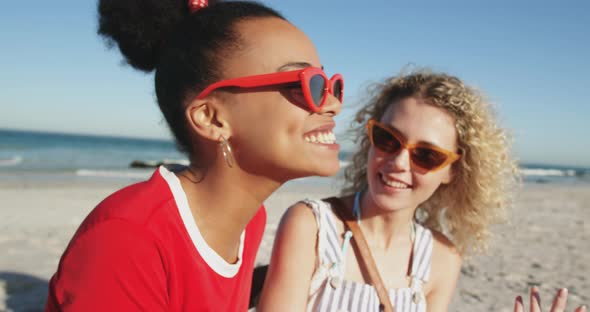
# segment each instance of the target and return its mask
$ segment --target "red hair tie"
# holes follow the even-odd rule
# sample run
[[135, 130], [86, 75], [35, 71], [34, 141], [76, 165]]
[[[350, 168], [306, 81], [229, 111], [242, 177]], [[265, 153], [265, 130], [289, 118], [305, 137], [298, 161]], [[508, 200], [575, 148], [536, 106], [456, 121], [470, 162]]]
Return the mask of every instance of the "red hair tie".
[[188, 4], [190, 12], [193, 13], [199, 10], [208, 6], [208, 0], [189, 0]]

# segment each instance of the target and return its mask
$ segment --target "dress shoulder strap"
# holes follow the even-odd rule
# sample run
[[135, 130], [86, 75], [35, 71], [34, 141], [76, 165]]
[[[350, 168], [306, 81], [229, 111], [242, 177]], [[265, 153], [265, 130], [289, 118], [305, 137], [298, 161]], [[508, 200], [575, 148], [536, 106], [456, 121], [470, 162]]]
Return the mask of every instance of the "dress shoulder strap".
[[337, 233], [335, 219], [331, 205], [327, 202], [321, 200], [311, 199], [306, 199], [301, 202], [311, 208], [315, 215], [318, 228], [318, 240], [317, 251], [319, 258], [321, 264], [330, 264], [340, 262], [342, 258], [338, 232]]
[[432, 232], [427, 228], [417, 223], [415, 224], [416, 232], [416, 236], [414, 240], [412, 266], [411, 273], [412, 277], [418, 278], [424, 282], [428, 281], [430, 275], [432, 258], [433, 240]]

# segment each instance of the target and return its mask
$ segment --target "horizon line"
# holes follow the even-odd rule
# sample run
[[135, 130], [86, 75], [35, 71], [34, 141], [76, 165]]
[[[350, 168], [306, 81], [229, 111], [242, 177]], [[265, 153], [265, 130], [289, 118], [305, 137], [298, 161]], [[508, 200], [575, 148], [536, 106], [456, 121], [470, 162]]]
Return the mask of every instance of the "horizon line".
[[[168, 138], [146, 137], [124, 135], [104, 134], [78, 132], [74, 132], [33, 129], [21, 129], [0, 127], [0, 131], [9, 132], [18, 132], [36, 134], [57, 135], [77, 137], [83, 137], [104, 138], [124, 140], [131, 140], [148, 141], [165, 143], [169, 143], [174, 146], [176, 142], [173, 137]], [[566, 164], [560, 164], [548, 162], [528, 161], [517, 161], [519, 167], [528, 166], [538, 166], [553, 167], [557, 169], [590, 170], [590, 166], [586, 166]], [[355, 150], [345, 150], [341, 149], [339, 153], [347, 153], [352, 154]]]

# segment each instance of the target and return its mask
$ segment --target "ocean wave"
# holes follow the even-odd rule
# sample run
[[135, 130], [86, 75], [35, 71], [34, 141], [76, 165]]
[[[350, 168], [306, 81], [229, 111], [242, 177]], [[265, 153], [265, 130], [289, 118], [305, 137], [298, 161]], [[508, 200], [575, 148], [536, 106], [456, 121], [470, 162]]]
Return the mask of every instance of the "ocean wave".
[[344, 168], [350, 165], [351, 163], [351, 161], [347, 160], [340, 160], [339, 165], [340, 163], [340, 168]]
[[521, 171], [523, 175], [528, 176], [536, 176], [541, 177], [539, 176], [560, 177], [572, 177], [577, 175], [576, 171], [572, 169], [522, 169]]
[[4, 159], [0, 159], [0, 167], [10, 167], [15, 166], [21, 163], [22, 163], [23, 158], [20, 156], [13, 156], [12, 158]]
[[191, 162], [187, 159], [165, 159], [161, 160], [135, 160], [131, 162], [130, 167], [133, 168], [154, 168], [158, 167], [162, 165], [175, 165], [188, 166]]
[[152, 170], [147, 171], [129, 170], [104, 170], [82, 169], [78, 169], [75, 174], [78, 176], [87, 177], [95, 177], [118, 178], [125, 178], [142, 179], [148, 179], [153, 172]]

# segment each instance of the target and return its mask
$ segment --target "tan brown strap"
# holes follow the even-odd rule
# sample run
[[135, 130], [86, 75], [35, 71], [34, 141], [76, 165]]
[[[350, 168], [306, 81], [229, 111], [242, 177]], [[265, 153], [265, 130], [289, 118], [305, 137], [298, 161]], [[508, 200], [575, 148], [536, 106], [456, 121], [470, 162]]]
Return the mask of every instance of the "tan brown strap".
[[375, 288], [381, 304], [381, 310], [385, 312], [394, 312], [387, 290], [385, 287], [373, 258], [363, 234], [358, 224], [341, 199], [336, 197], [332, 197], [325, 200], [328, 202], [334, 207], [334, 211], [350, 230], [353, 235], [353, 239], [360, 253], [362, 263], [365, 267], [369, 276], [370, 282]]

